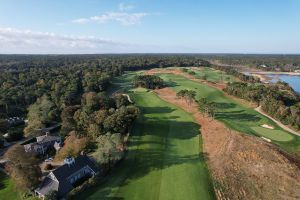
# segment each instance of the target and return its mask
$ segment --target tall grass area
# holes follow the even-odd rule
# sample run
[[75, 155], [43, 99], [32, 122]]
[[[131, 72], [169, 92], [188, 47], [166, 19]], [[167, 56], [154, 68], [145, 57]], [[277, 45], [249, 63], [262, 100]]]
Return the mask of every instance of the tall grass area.
[[[252, 108], [245, 106], [225, 95], [224, 92], [201, 83], [190, 80], [181, 76], [169, 74], [163, 74], [159, 76], [161, 76], [167, 83], [170, 87], [176, 91], [179, 91], [183, 89], [195, 90], [197, 93], [196, 99], [205, 98], [209, 101], [217, 103], [217, 107], [216, 119], [221, 121], [225, 124], [230, 128], [241, 132], [253, 135], [266, 137], [272, 140], [273, 142], [289, 152], [300, 154], [300, 137], [285, 131], [277, 125], [271, 120], [257, 112]], [[261, 127], [264, 123], [272, 126], [275, 128], [274, 131], [269, 130]]]
[[[199, 134], [199, 127], [194, 121], [191, 115], [178, 108], [159, 99], [153, 92], [142, 89], [135, 89], [129, 93], [132, 98], [141, 109], [141, 113], [134, 126], [130, 137], [129, 150], [124, 160], [115, 167], [107, 177], [107, 180], [100, 186], [87, 191], [79, 195], [77, 199], [106, 199], [151, 200], [158, 199], [162, 200], [201, 199], [215, 199], [215, 197], [209, 173], [202, 154], [202, 140]], [[124, 79], [128, 76], [123, 76]]]

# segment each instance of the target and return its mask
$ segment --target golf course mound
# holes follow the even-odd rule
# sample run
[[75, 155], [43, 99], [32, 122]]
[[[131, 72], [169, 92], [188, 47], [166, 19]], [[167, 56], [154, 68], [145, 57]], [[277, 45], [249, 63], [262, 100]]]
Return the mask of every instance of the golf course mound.
[[176, 97], [176, 92], [168, 88], [154, 91], [160, 98], [181, 108], [190, 113], [192, 113], [196, 121], [201, 127], [201, 132], [204, 143], [204, 152], [207, 158], [207, 162], [213, 177], [215, 189], [218, 199], [266, 199], [270, 200], [279, 199], [297, 199], [300, 194], [300, 171], [298, 167], [281, 153], [277, 147], [264, 141], [259, 138], [240, 133], [229, 129], [222, 123], [202, 115], [199, 111], [197, 104], [190, 105], [185, 101]]

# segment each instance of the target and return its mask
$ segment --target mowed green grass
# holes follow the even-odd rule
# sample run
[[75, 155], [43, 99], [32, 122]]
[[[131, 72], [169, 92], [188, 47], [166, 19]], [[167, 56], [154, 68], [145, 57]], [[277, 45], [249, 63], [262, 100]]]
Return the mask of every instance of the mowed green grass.
[[17, 192], [14, 189], [14, 185], [10, 178], [1, 172], [0, 173], [0, 199], [3, 200], [16, 200], [20, 199]]
[[[190, 80], [181, 76], [169, 74], [163, 74], [159, 76], [161, 76], [167, 83], [171, 88], [177, 91], [184, 89], [194, 90], [198, 93], [196, 99], [205, 98], [209, 101], [216, 102], [218, 107], [216, 117], [216, 119], [221, 121], [227, 125], [230, 128], [241, 132], [258, 136], [263, 136], [272, 140], [276, 144], [284, 149], [294, 153], [300, 154], [300, 137], [285, 131], [279, 127], [271, 120], [255, 111], [254, 109], [241, 104], [227, 96], [225, 96], [224, 92], [204, 84]], [[261, 127], [264, 123], [275, 127], [275, 130], [272, 131]]]
[[196, 78], [203, 79], [204, 75], [206, 76], [207, 80], [207, 81], [216, 82], [223, 82], [227, 83], [229, 82], [233, 82], [237, 79], [234, 76], [226, 74], [227, 73], [223, 72], [222, 71], [207, 67], [200, 67], [202, 68], [192, 69], [188, 68], [189, 70], [188, 72], [192, 71], [195, 72], [195, 75], [194, 75]]
[[198, 199], [203, 199], [207, 200], [215, 198], [208, 170], [203, 158], [202, 151], [202, 141], [199, 132], [199, 127], [193, 120], [192, 116], [182, 110], [159, 99], [154, 93], [139, 89], [129, 93], [141, 110], [141, 114], [135, 124], [130, 139], [129, 150], [125, 159], [116, 166], [101, 186], [96, 187], [83, 193], [76, 198], [79, 199], [91, 199], [95, 200], [102, 199], [155, 200], [180, 200], [187, 199], [191, 200]]
[[277, 130], [267, 129], [263, 127], [251, 127], [253, 130], [261, 134], [262, 136], [267, 137], [272, 140], [283, 141], [289, 141], [293, 140], [293, 137], [291, 135], [285, 134], [287, 133], [281, 130]]

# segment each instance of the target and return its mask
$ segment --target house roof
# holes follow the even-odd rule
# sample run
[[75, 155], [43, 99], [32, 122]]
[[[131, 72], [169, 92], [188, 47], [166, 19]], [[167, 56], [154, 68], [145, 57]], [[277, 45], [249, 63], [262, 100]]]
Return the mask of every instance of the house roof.
[[38, 189], [36, 189], [37, 192], [44, 195], [53, 190], [58, 191], [58, 196], [63, 196], [67, 193], [73, 189], [73, 187], [69, 181], [66, 179], [81, 169], [86, 166], [88, 166], [95, 172], [97, 172], [97, 167], [89, 157], [85, 155], [81, 155], [76, 158], [74, 163], [69, 165], [65, 164], [54, 170], [52, 173], [55, 177], [58, 180], [52, 180], [49, 176], [44, 179], [42, 183]]
[[60, 181], [65, 180], [70, 176], [79, 170], [88, 165], [94, 172], [97, 172], [97, 168], [93, 161], [87, 156], [85, 155], [81, 155], [76, 158], [74, 163], [69, 165], [68, 164], [64, 164], [64, 165], [58, 168], [52, 172], [59, 182]]
[[59, 136], [44, 135], [42, 136], [36, 137], [37, 141], [37, 143], [42, 144], [40, 143], [45, 143], [53, 141], [57, 141], [61, 139]]
[[44, 195], [50, 192], [51, 191], [58, 191], [59, 183], [56, 181], [55, 181], [48, 177], [46, 177], [42, 182], [40, 186], [35, 190], [39, 193], [43, 195]]
[[67, 181], [58, 182], [48, 177], [46, 177], [43, 181], [39, 188], [35, 190], [39, 193], [43, 195], [45, 195], [52, 191], [57, 191], [59, 196], [63, 196], [73, 189], [73, 186]]
[[34, 142], [29, 144], [23, 145], [27, 148], [30, 148], [36, 146], [44, 146], [42, 145], [49, 143], [47, 142], [51, 142], [60, 141], [62, 139], [58, 136], [54, 136], [45, 135], [37, 137], [36, 138], [37, 142]]

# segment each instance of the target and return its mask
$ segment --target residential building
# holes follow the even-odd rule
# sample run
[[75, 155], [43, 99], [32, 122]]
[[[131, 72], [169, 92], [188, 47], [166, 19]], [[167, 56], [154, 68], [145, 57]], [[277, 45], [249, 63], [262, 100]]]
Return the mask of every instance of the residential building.
[[35, 190], [35, 194], [40, 198], [44, 199], [47, 194], [52, 191], [57, 191], [58, 197], [63, 197], [74, 188], [74, 185], [80, 180], [94, 176], [97, 172], [97, 168], [94, 162], [86, 155], [80, 155], [75, 159], [71, 157], [66, 158], [64, 161], [65, 164], [56, 169], [48, 174], [43, 181], [40, 186], [40, 187]]
[[57, 150], [58, 143], [59, 144], [61, 144], [61, 139], [59, 136], [55, 136], [49, 135], [48, 133], [44, 135], [36, 137], [36, 142], [24, 145], [24, 148], [26, 152], [30, 152], [42, 155], [44, 155], [47, 150], [51, 147], [53, 147]]

